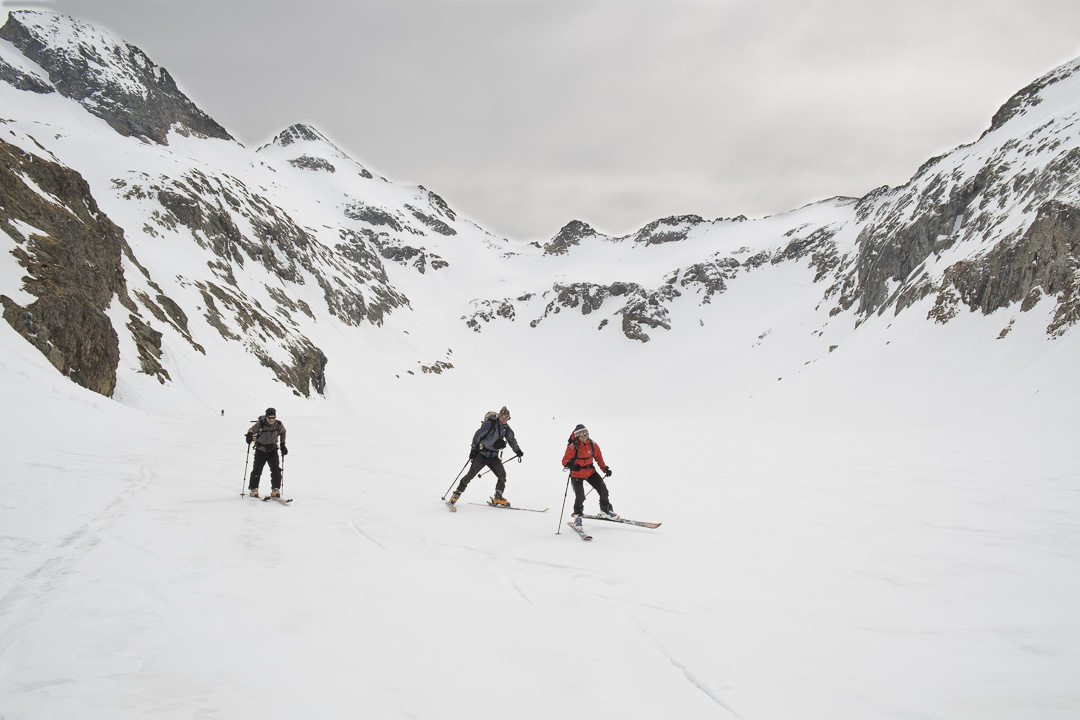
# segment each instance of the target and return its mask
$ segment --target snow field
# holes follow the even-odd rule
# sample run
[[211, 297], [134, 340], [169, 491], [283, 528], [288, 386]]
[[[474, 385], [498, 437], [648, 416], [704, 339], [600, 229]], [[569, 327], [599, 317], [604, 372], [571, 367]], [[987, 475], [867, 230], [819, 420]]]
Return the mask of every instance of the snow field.
[[[297, 500], [289, 507], [242, 498], [245, 417], [146, 416], [49, 378], [43, 361], [4, 342], [6, 366], [53, 390], [38, 394], [5, 386], [22, 418], [4, 487], [0, 612], [0, 715], [11, 718], [261, 717], [502, 718], [541, 718], [568, 711], [604, 716], [864, 718], [868, 717], [1067, 718], [1080, 706], [1071, 678], [1080, 664], [1080, 629], [1075, 621], [1080, 504], [1074, 485], [1078, 452], [1060, 436], [976, 428], [944, 434], [912, 428], [749, 420], [702, 412], [666, 416], [652, 399], [637, 417], [585, 401], [580, 415], [540, 416], [529, 400], [510, 407], [526, 459], [508, 464], [507, 496], [517, 505], [551, 509], [543, 515], [479, 507], [495, 485], [490, 473], [473, 481], [457, 514], [438, 501], [466, 459], [468, 441], [479, 422], [450, 401], [415, 408], [378, 406], [339, 418], [280, 413], [290, 433], [284, 494]], [[557, 522], [567, 480], [558, 465], [569, 428], [585, 421], [615, 472], [609, 481], [614, 506], [627, 517], [664, 522], [658, 531], [586, 520], [595, 541], [586, 544]], [[48, 443], [53, 426], [72, 441]]]

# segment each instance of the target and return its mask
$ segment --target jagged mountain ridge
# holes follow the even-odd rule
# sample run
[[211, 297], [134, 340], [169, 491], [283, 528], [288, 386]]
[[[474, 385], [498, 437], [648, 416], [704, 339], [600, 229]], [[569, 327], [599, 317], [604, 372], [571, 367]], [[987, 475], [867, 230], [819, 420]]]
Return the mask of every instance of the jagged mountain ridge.
[[[169, 78], [138, 50], [78, 21], [46, 12], [11, 13], [0, 55], [15, 102], [5, 103], [3, 143], [7, 191], [0, 215], [17, 260], [29, 275], [21, 287], [4, 287], [5, 317], [30, 341], [45, 345], [56, 368], [80, 381], [76, 367], [95, 366], [93, 388], [111, 395], [120, 358], [167, 384], [171, 356], [207, 352], [207, 343], [192, 339], [210, 329], [229, 345], [239, 345], [299, 394], [324, 391], [327, 357], [302, 326], [325, 318], [348, 327], [381, 324], [387, 314], [410, 303], [387, 279], [386, 262], [422, 273], [448, 265], [437, 253], [414, 242], [430, 233], [449, 238], [457, 234], [456, 224], [478, 234], [476, 226], [462, 222], [443, 200], [425, 189], [396, 186], [370, 173], [309, 126], [295, 125], [252, 154], [224, 133], [204, 133], [190, 118], [206, 117], [183, 95], [140, 92], [135, 77]], [[129, 318], [106, 302], [94, 305], [97, 334], [88, 347], [108, 348], [86, 355], [51, 347], [73, 318], [45, 311], [60, 298], [83, 300], [80, 286], [96, 286], [95, 278], [73, 277], [64, 282], [44, 282], [45, 239], [61, 245], [63, 233], [41, 218], [46, 215], [66, 216], [79, 205], [96, 207], [99, 196], [118, 221], [119, 247], [110, 249], [110, 287]], [[32, 181], [26, 167], [51, 167], [53, 177], [78, 166], [88, 177], [73, 195]], [[333, 213], [298, 219], [294, 203], [298, 187], [321, 185], [311, 206], [323, 205], [325, 197], [338, 196]], [[85, 56], [100, 62], [88, 73], [98, 85], [94, 99], [61, 91]], [[147, 120], [166, 120], [131, 143], [130, 123], [116, 120], [126, 112]], [[40, 201], [35, 208], [11, 201], [17, 191]], [[84, 246], [106, 244], [99, 231], [77, 241]], [[177, 105], [191, 108], [188, 118], [169, 117], [167, 109]], [[27, 37], [35, 39], [27, 55], [15, 52]], [[85, 119], [84, 111], [105, 120], [109, 130]], [[152, 109], [124, 104], [138, 94]], [[169, 277], [177, 257], [188, 271]], [[8, 112], [30, 106], [12, 118]]]
[[35, 74], [20, 73], [31, 91], [46, 93], [54, 91], [78, 102], [90, 112], [103, 119], [119, 133], [167, 144], [169, 131], [174, 129], [207, 137], [232, 139], [225, 129], [200, 110], [180, 91], [167, 71], [154, 63], [139, 49], [98, 28], [71, 18], [58, 23], [53, 15], [45, 13], [19, 12], [0, 28], [0, 36], [48, 74], [48, 83], [35, 83]]
[[[908, 183], [898, 188], [881, 188], [860, 199], [834, 198], [835, 212], [823, 222], [793, 221], [793, 227], [748, 257], [719, 253], [694, 264], [669, 269], [665, 276], [648, 287], [629, 283], [554, 285], [525, 292], [527, 300], [548, 299], [540, 312], [532, 310], [534, 324], [560, 309], [579, 309], [584, 315], [600, 310], [607, 299], [615, 299], [625, 335], [647, 341], [645, 327], [671, 329], [667, 306], [684, 292], [694, 292], [707, 304], [739, 276], [769, 263], [803, 262], [823, 286], [822, 299], [833, 316], [853, 309], [856, 325], [873, 313], [900, 312], [925, 297], [935, 298], [927, 318], [945, 324], [965, 307], [986, 314], [1015, 304], [1027, 311], [1046, 296], [1057, 305], [1047, 333], [1058, 337], [1077, 322], [1078, 175], [1080, 156], [1080, 133], [1071, 99], [1080, 96], [1077, 60], [1047, 74], [1016, 94], [995, 114], [990, 127], [978, 141], [925, 163]], [[730, 225], [747, 219], [706, 221], [695, 215], [657, 220], [636, 233], [616, 238], [602, 236], [582, 221], [569, 222], [543, 249], [545, 255], [572, 255], [583, 246], [646, 246], [728, 234]], [[478, 331], [486, 319], [528, 316], [512, 299], [482, 300], [471, 324]]]
[[[492, 323], [509, 322], [532, 328], [575, 310], [597, 329], [645, 343], [689, 320], [686, 302], [702, 307], [718, 302], [731, 286], [781, 267], [797, 267], [816, 290], [812, 306], [799, 309], [821, 328], [830, 324], [849, 333], [874, 314], [921, 308], [928, 320], [946, 324], [966, 307], [984, 313], [1013, 305], [1027, 311], [1049, 296], [1056, 308], [1046, 332], [1059, 337], [1076, 322], [1076, 119], [1067, 99], [1077, 95], [1076, 62], [1050, 73], [1009, 100], [980, 140], [924, 165], [909, 183], [860, 198], [835, 198], [770, 218], [705, 220], [695, 215], [660, 219], [621, 239], [604, 236], [575, 220], [544, 245], [518, 246], [488, 234], [423, 187], [400, 186], [372, 173], [309, 125], [294, 125], [254, 152], [242, 147], [179, 92], [166, 72], [133, 47], [76, 20], [46, 12], [13, 12], [0, 34], [0, 143], [4, 197], [0, 220], [25, 281], [4, 273], [4, 317], [61, 371], [105, 394], [130, 395], [150, 377], [167, 389], [177, 370], [240, 351], [298, 395], [324, 394], [336, 360], [346, 360], [360, 347], [385, 350], [385, 334], [366, 332], [401, 314], [476, 336]], [[56, 250], [70, 242], [73, 221], [88, 228], [77, 244], [107, 247], [109, 278], [50, 275]], [[97, 329], [91, 342], [57, 343], [74, 322]], [[424, 373], [452, 369], [449, 349], [419, 363]], [[84, 217], [83, 205], [120, 229], [118, 241]], [[405, 353], [434, 352], [415, 335]], [[80, 71], [94, 78], [73, 92]], [[75, 320], [73, 306], [90, 314], [92, 321]], [[75, 55], [95, 59], [81, 71]], [[435, 305], [429, 301], [432, 286], [441, 288]], [[38, 181], [29, 168], [47, 168]]]

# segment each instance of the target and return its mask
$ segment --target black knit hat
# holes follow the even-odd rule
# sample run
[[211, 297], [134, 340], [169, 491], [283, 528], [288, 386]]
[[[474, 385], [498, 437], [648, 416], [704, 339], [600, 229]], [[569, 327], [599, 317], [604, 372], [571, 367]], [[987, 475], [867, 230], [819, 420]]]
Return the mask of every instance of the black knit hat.
[[268, 407], [265, 412], [265, 416], [272, 416], [276, 417], [276, 409], [272, 407]]

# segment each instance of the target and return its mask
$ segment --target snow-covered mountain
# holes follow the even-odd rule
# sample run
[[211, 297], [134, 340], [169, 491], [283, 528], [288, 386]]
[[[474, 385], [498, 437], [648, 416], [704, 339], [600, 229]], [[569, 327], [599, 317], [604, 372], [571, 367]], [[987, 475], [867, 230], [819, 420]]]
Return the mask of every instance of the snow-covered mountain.
[[[1054, 71], [1008, 100], [979, 140], [927, 163], [901, 188], [882, 188], [861, 199], [833, 198], [773, 218], [705, 220], [694, 215], [659, 219], [626, 238], [603, 237], [581, 221], [569, 222], [549, 243], [525, 246], [492, 236], [426, 188], [395, 184], [362, 166], [309, 125], [293, 125], [257, 151], [242, 147], [180, 92], [167, 72], [126, 42], [77, 20], [47, 12], [13, 11], [0, 33], [4, 205], [0, 212], [5, 238], [3, 298], [5, 319], [74, 381], [130, 404], [218, 403], [258, 393], [267, 379], [277, 379], [300, 396], [332, 398], [359, 347], [380, 381], [417, 373], [468, 372], [483, 358], [454, 353], [473, 347], [499, 323], [534, 329], [555, 323], [563, 334], [587, 327], [623, 340], [610, 346], [618, 357], [633, 356], [642, 342], [727, 344], [731, 319], [706, 320], [737, 286], [767, 297], [734, 313], [741, 317], [781, 306], [815, 347], [787, 363], [787, 375], [849, 344], [869, 317], [914, 314], [929, 332], [965, 313], [990, 315], [1002, 340], [1024, 316], [1035, 318], [1044, 338], [1065, 336], [1077, 321], [1077, 161], [1080, 143], [1075, 106], [1080, 87], [1076, 61]], [[247, 357], [243, 377], [176, 381], [233, 356]], [[547, 348], [544, 333], [514, 333], [516, 342]], [[775, 331], [765, 323], [753, 334], [763, 340]]]
[[[1058, 68], [1008, 100], [981, 139], [925, 164], [907, 184], [856, 198], [835, 197], [765, 219], [662, 218], [625, 237], [607, 237], [573, 220], [546, 243], [528, 245], [493, 236], [429, 190], [381, 178], [307, 124], [292, 125], [259, 149], [246, 149], [190, 102], [144, 53], [106, 32], [52, 12], [12, 12], [0, 32], [0, 390], [4, 415], [0, 485], [0, 718], [477, 718], [622, 717], [843, 719], [910, 718], [1064, 720], [1079, 715], [1080, 500], [1076, 470], [1077, 251], [1078, 63]], [[658, 530], [587, 521], [595, 541], [584, 544], [563, 525], [568, 481], [559, 464], [570, 429], [587, 423], [612, 469], [612, 503], [626, 517], [664, 522]], [[526, 457], [509, 464], [508, 498], [536, 514], [476, 507], [491, 490], [490, 474], [476, 478], [455, 514], [436, 499], [456, 481], [482, 413], [506, 404]], [[243, 433], [266, 405], [275, 405], [288, 430], [287, 507], [240, 498], [249, 470]]]

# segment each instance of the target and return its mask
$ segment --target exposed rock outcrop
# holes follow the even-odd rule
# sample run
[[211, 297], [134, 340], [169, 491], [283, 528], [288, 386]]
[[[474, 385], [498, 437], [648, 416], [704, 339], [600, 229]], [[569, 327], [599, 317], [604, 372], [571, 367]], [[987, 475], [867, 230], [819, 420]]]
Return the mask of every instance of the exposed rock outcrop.
[[543, 248], [546, 255], [562, 255], [568, 253], [571, 247], [581, 244], [583, 240], [598, 237], [598, 233], [591, 227], [582, 221], [574, 220], [564, 226]]
[[1077, 286], [1080, 279], [1080, 208], [1058, 202], [1050, 202], [1041, 206], [1034, 222], [1018, 242], [1001, 242], [980, 259], [955, 263], [946, 273], [944, 288], [940, 291], [935, 309], [940, 307], [934, 318], [940, 321], [949, 313], [948, 308], [960, 302], [970, 308], [987, 314], [1016, 303], [1021, 303], [1021, 310], [1027, 310], [1043, 296], [1058, 296], [1058, 309], [1048, 331], [1053, 335], [1058, 335], [1077, 322]]
[[146, 138], [160, 144], [166, 144], [170, 128], [204, 137], [232, 139], [230, 135], [180, 91], [167, 71], [154, 63], [139, 49], [99, 29], [66, 16], [44, 11], [13, 11], [0, 31], [0, 37], [9, 42], [48, 73], [50, 81], [59, 93], [80, 103], [90, 112], [104, 120], [122, 135]]
[[660, 219], [648, 224], [632, 237], [634, 242], [650, 245], [682, 241], [686, 239], [693, 228], [707, 221], [696, 215], [687, 215], [685, 216], [677, 216]]
[[18, 243], [13, 253], [26, 272], [22, 289], [37, 299], [22, 307], [9, 296], [0, 296], [5, 320], [48, 358], [51, 364], [76, 383], [109, 397], [115, 389], [119, 349], [118, 336], [106, 312], [116, 297], [134, 310], [126, 290], [121, 258], [127, 247], [122, 230], [100, 211], [85, 180], [75, 171], [31, 154], [0, 140], [0, 227]]
[[42, 79], [30, 73], [25, 72], [7, 63], [0, 56], [0, 82], [8, 83], [17, 89], [42, 94], [47, 94], [55, 92], [54, 88]]

